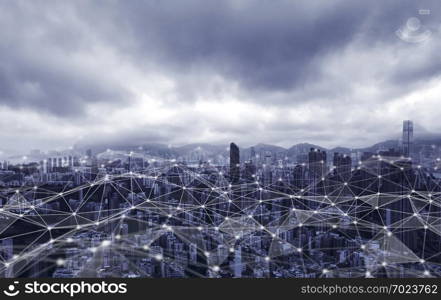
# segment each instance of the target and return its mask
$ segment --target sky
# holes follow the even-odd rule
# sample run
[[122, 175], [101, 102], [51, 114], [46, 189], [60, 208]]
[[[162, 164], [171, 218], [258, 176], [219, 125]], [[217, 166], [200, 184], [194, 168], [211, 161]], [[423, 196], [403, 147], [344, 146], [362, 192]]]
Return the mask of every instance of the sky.
[[25, 153], [30, 149], [62, 149], [81, 144], [103, 143], [111, 145], [116, 142], [129, 144], [158, 143], [177, 145], [201, 142], [219, 144], [233, 141], [244, 146], [262, 142], [287, 147], [303, 141], [327, 147], [343, 146], [362, 147], [387, 139], [399, 137], [403, 119], [412, 119], [419, 127], [435, 133], [441, 131], [441, 3], [437, 0], [342, 1], [262, 0], [108, 1], [16, 1], [0, 1], [0, 154]]

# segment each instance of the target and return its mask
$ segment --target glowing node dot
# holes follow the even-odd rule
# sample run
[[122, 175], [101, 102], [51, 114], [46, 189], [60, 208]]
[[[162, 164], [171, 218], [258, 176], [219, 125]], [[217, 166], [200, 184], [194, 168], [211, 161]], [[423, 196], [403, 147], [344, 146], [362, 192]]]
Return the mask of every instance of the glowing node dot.
[[103, 240], [105, 241], [102, 241], [101, 245], [102, 247], [106, 247], [110, 245], [111, 243], [111, 241], [107, 240]]
[[265, 259], [265, 261], [270, 261], [270, 257], [268, 256], [266, 256]]
[[212, 268], [214, 272], [219, 272], [220, 271], [220, 267], [218, 266], [213, 266], [213, 268]]

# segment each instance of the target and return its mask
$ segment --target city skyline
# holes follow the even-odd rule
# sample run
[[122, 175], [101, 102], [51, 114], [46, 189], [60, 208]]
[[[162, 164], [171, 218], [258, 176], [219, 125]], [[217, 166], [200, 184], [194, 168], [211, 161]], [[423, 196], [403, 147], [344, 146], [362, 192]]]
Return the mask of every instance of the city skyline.
[[[17, 0], [0, 2], [0, 212], [0, 278], [15, 279], [2, 291], [7, 295], [19, 294], [19, 278], [100, 278], [103, 285], [106, 278], [363, 278], [441, 278], [441, 0], [383, 0], [363, 1], [341, 0], [230, 0], [218, 1], [196, 0], [97, 0], [91, 1]], [[419, 284], [419, 293], [434, 293], [439, 285]]]
[[235, 143], [231, 143], [229, 150], [230, 162], [219, 163], [200, 160], [196, 165], [170, 159], [150, 160], [129, 155], [118, 161], [96, 155], [88, 149], [83, 157], [54, 157], [41, 164], [21, 165], [2, 164], [0, 168], [0, 215], [3, 221], [0, 225], [0, 277], [26, 277], [74, 278], [79, 277], [109, 278], [159, 277], [163, 278], [200, 277], [265, 278], [394, 277], [430, 278], [440, 276], [441, 240], [439, 226], [441, 192], [439, 148], [414, 149], [411, 121], [405, 119], [402, 130], [403, 135], [408, 137], [399, 148], [372, 153], [366, 152], [357, 157], [336, 153], [331, 157], [319, 149], [311, 148], [301, 152], [294, 164], [278, 157], [276, 152], [266, 151], [261, 156], [253, 148], [249, 154], [243, 154]]
[[247, 152], [254, 152], [256, 147], [280, 154], [286, 152], [297, 152], [296, 148], [308, 149], [310, 147], [321, 149], [330, 153], [334, 152], [353, 153], [360, 153], [364, 151], [374, 151], [372, 152], [384, 151], [393, 148], [399, 149], [406, 157], [410, 156], [411, 152], [415, 145], [437, 147], [439, 143], [439, 138], [437, 135], [419, 132], [415, 133], [415, 126], [413, 120], [403, 120], [402, 131], [397, 140], [390, 140], [378, 142], [365, 148], [352, 148], [340, 146], [333, 148], [327, 148], [320, 145], [308, 143], [299, 143], [286, 148], [280, 146], [262, 143], [248, 146], [238, 146], [234, 143], [230, 143], [230, 146], [204, 143], [185, 144], [180, 146], [176, 145], [141, 143], [130, 145], [121, 144], [119, 145], [102, 145], [91, 144], [82, 146], [76, 145], [72, 148], [60, 150], [54, 149], [46, 151], [39, 149], [33, 149], [28, 152], [9, 156], [0, 153], [0, 159], [14, 163], [29, 163], [36, 159], [53, 155], [67, 155], [71, 158], [74, 153], [78, 154], [85, 151], [86, 156], [90, 156], [89, 152], [98, 151], [96, 154], [100, 154], [119, 153], [120, 155], [124, 153], [138, 155], [152, 154], [151, 149], [155, 152], [162, 150], [169, 150], [161, 155], [173, 156], [177, 158], [182, 155], [182, 151], [189, 153], [196, 151], [197, 152], [211, 152], [211, 155], [218, 155], [226, 150], [231, 152], [231, 147], [236, 147], [238, 152], [241, 149]]

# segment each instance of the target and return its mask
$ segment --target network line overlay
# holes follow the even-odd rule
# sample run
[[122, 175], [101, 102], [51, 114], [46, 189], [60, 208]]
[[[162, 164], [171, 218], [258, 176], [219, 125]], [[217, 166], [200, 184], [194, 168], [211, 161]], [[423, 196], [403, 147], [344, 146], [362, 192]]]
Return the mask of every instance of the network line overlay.
[[4, 277], [247, 277], [255, 278], [265, 277], [437, 277], [441, 275], [441, 183], [426, 167], [416, 164], [408, 154], [412, 153], [412, 123], [405, 123], [403, 132], [408, 138], [402, 142], [402, 151], [389, 150], [376, 153], [367, 153], [354, 164], [350, 156], [334, 153], [332, 166], [328, 168], [326, 150], [309, 149], [306, 162], [292, 167], [266, 160], [252, 151], [248, 161], [240, 160], [240, 149], [233, 142], [229, 149], [229, 164], [221, 165], [209, 162], [192, 165], [172, 158], [134, 164], [136, 153], [130, 153], [127, 162], [100, 161], [89, 152], [90, 167], [76, 166], [73, 159], [61, 164], [56, 159], [37, 166], [38, 170], [28, 174], [26, 184], [19, 184], [19, 179], [4, 180], [1, 190], [0, 227], [0, 274]]

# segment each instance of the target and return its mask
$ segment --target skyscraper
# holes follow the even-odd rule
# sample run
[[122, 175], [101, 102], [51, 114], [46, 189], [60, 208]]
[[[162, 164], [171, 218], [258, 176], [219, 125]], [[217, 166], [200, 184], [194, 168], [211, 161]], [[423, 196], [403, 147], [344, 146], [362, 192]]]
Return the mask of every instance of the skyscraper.
[[406, 157], [410, 157], [412, 153], [413, 141], [413, 122], [409, 120], [405, 120], [404, 122], [403, 120], [403, 127], [402, 146], [402, 151], [404, 156]]
[[310, 177], [315, 178], [320, 178], [325, 175], [326, 171], [326, 152], [319, 149], [311, 148], [309, 154], [308, 152], [309, 167]]
[[254, 162], [255, 164], [256, 160], [256, 154], [255, 149], [256, 148], [252, 147], [250, 149], [250, 161]]
[[350, 178], [351, 174], [352, 160], [350, 156], [344, 154], [340, 154], [336, 152], [334, 154], [333, 160], [333, 164], [335, 168], [334, 170], [334, 174], [338, 176], [341, 180], [342, 179], [346, 180]]
[[235, 143], [231, 143], [230, 146], [230, 175], [231, 183], [236, 184], [239, 182], [240, 176], [240, 153], [239, 148]]

